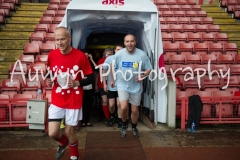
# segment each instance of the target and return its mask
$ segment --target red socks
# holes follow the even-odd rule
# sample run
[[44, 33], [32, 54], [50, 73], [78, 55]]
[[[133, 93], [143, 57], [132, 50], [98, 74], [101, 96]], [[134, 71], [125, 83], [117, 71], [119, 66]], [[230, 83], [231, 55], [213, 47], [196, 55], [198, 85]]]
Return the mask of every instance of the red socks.
[[61, 138], [56, 140], [57, 141], [63, 146], [67, 144], [68, 140], [66, 136], [67, 135], [62, 134], [62, 137]]
[[111, 116], [108, 105], [105, 106], [102, 106], [104, 114], [107, 119], [110, 119], [110, 114]]
[[78, 157], [79, 156], [78, 147], [78, 141], [74, 142], [76, 143], [70, 144], [69, 142], [70, 154], [71, 156], [75, 156]]

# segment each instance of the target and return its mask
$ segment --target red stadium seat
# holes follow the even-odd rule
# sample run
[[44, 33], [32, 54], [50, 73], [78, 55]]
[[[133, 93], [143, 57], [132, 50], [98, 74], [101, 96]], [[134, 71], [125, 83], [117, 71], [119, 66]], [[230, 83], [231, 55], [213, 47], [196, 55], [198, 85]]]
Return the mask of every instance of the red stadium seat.
[[168, 43], [164, 44], [163, 50], [165, 54], [168, 52], [173, 52], [177, 54], [178, 52], [178, 45], [174, 43]]
[[169, 64], [178, 64], [176, 63], [184, 64], [185, 62], [185, 56], [181, 55], [170, 55], [169, 58]]
[[215, 38], [213, 34], [211, 33], [202, 33], [201, 35], [203, 43], [214, 43], [215, 42]]
[[184, 79], [183, 83], [183, 87], [186, 91], [187, 88], [197, 88], [194, 90], [199, 90], [201, 87], [199, 83], [201, 82], [198, 82], [196, 75], [193, 79], [188, 79], [186, 82]]
[[173, 39], [174, 43], [185, 42], [187, 41], [187, 37], [186, 34], [182, 33], [175, 32], [174, 34], [173, 32]]
[[0, 3], [0, 9], [7, 9], [13, 11], [15, 10], [15, 5], [12, 3]]
[[55, 16], [58, 17], [64, 17], [65, 13], [65, 10], [57, 10]]
[[196, 1], [194, 0], [186, 0], [188, 5], [196, 5]]
[[179, 43], [179, 45], [178, 49], [179, 53], [184, 54], [192, 54], [193, 52], [193, 47], [191, 43]]
[[37, 55], [36, 58], [36, 62], [41, 62], [47, 65], [48, 59], [48, 55]]
[[43, 43], [40, 49], [42, 55], [47, 54], [51, 51], [55, 49], [56, 49], [56, 47], [54, 43]]
[[54, 33], [54, 30], [57, 28], [58, 24], [50, 24], [49, 27], [49, 31], [47, 32]]
[[[219, 74], [220, 77], [221, 75], [220, 76], [220, 71], [224, 74], [228, 71], [228, 67], [224, 64], [213, 64], [215, 65], [211, 65], [211, 71], [212, 71], [216, 70]], [[213, 73], [211, 74], [213, 75], [218, 74], [215, 72]]]
[[43, 16], [42, 18], [41, 16], [39, 23], [42, 24], [52, 24], [53, 18], [54, 17], [49, 17]]
[[173, 17], [173, 11], [168, 10], [164, 11], [166, 10], [160, 12], [163, 12], [161, 13], [162, 17]]
[[210, 97], [211, 96], [211, 92], [205, 91], [195, 91], [191, 94], [195, 95], [199, 95], [201, 97]]
[[228, 41], [228, 37], [226, 33], [216, 33], [215, 36], [215, 42], [217, 42], [220, 43], [218, 42], [227, 43]]
[[169, 42], [173, 43], [171, 42], [173, 42], [173, 38], [171, 33], [169, 33], [163, 32], [162, 35], [162, 41]]
[[190, 17], [190, 24], [202, 24], [202, 19], [199, 17]]
[[204, 43], [194, 43], [193, 45], [194, 53], [200, 55], [204, 55], [208, 53], [208, 45]]
[[60, 0], [50, 0], [50, 4], [60, 4]]
[[66, 10], [67, 4], [61, 4], [59, 5], [58, 6], [58, 10]]
[[202, 24], [213, 24], [213, 19], [210, 17], [204, 17], [200, 18], [202, 19]]
[[48, 4], [47, 10], [58, 10], [58, 4]]
[[166, 3], [166, 1], [164, 0], [154, 0], [154, 3], [157, 5], [165, 5]]
[[46, 65], [44, 63], [40, 62], [35, 62], [37, 63], [30, 64], [29, 69], [29, 73], [30, 71], [29, 76], [30, 74], [31, 78], [27, 77], [30, 79], [34, 79], [37, 80], [37, 79], [33, 77], [36, 76], [37, 76], [38, 80], [41, 84], [42, 85], [44, 81], [42, 75], [45, 75], [46, 73]]
[[191, 10], [191, 6], [189, 5], [180, 5], [181, 12], [182, 11], [190, 11]]
[[216, 55], [212, 54], [208, 55], [204, 55], [203, 53], [202, 58], [202, 64], [207, 64], [210, 59], [210, 63], [212, 64], [216, 64], [217, 63], [217, 59]]
[[60, 4], [67, 4], [72, 0], [60, 0]]
[[201, 62], [200, 56], [198, 55], [190, 55], [186, 56], [186, 64], [192, 64], [190, 63], [196, 64], [200, 64]]
[[45, 10], [43, 16], [50, 17], [55, 17], [56, 11], [54, 10]]
[[180, 32], [178, 33], [182, 32], [182, 26], [177, 24], [169, 24], [169, 31], [173, 32], [171, 33], [176, 32]]
[[202, 87], [205, 91], [206, 88], [220, 88], [221, 84], [220, 80], [219, 80], [218, 76], [212, 76], [212, 79], [210, 80], [209, 76], [205, 76], [201, 78], [201, 81]]
[[185, 16], [185, 12], [183, 11], [178, 11], [177, 10], [173, 11], [174, 18], [175, 17], [184, 17]]
[[5, 17], [2, 15], [0, 15], [0, 24], [5, 24], [6, 22]]
[[234, 59], [232, 55], [230, 54], [228, 55], [219, 55], [218, 59], [218, 63], [220, 64], [224, 63], [231, 64], [229, 63], [234, 63]]
[[238, 64], [240, 63], [240, 54], [236, 54], [235, 57], [235, 63]]
[[195, 28], [194, 25], [188, 24], [182, 24], [182, 31], [185, 32], [195, 32]]
[[28, 78], [26, 81], [26, 83], [23, 83], [22, 88], [21, 90], [23, 94], [29, 94], [33, 96], [33, 98], [37, 98], [37, 92], [38, 88], [42, 88], [41, 87], [40, 81], [38, 81], [35, 79], [36, 80], [31, 80], [31, 82]]
[[201, 11], [201, 9], [200, 5], [191, 5], [191, 9], [194, 11]]
[[208, 25], [208, 32], [215, 33], [219, 33], [220, 32], [220, 28], [219, 25]]
[[201, 42], [201, 38], [199, 34], [197, 33], [195, 33], [189, 32], [187, 36], [188, 42], [188, 43], [192, 43], [192, 44], [196, 43], [200, 43]]
[[40, 48], [38, 44], [36, 43], [26, 43], [24, 47], [24, 49], [23, 54], [27, 55], [31, 54], [29, 55], [35, 55], [35, 56], [39, 54], [40, 54]]
[[186, 0], [176, 0], [176, 4], [181, 5], [186, 5], [187, 4]]
[[64, 17], [54, 17], [52, 23], [55, 24], [60, 24], [63, 18]]
[[163, 17], [159, 17], [160, 24], [165, 24], [165, 19]]
[[36, 24], [36, 27], [34, 28], [34, 32], [48, 32], [49, 27], [48, 24]]
[[196, 11], [196, 16], [199, 17], [207, 17], [207, 15], [206, 11]]
[[237, 5], [237, 0], [227, 0], [227, 5], [226, 3], [227, 7], [227, 12], [231, 12], [230, 13], [234, 12], [234, 6]]
[[169, 6], [167, 5], [158, 5], [157, 7], [159, 11], [169, 10]]
[[238, 87], [238, 91], [239, 90], [240, 84], [238, 76], [229, 76], [229, 80], [228, 81], [228, 77], [222, 78], [221, 81], [221, 88], [224, 87], [228, 87], [226, 88], [231, 87]]
[[196, 17], [196, 11], [186, 10], [185, 12], [185, 16], [188, 17]]
[[218, 58], [219, 55], [223, 54], [223, 47], [221, 43], [210, 43], [209, 46], [209, 53], [211, 54], [215, 54]]
[[8, 94], [11, 99], [15, 93], [16, 95], [20, 90], [20, 85], [21, 87], [20, 82], [18, 79], [11, 79], [13, 80], [9, 79], [2, 79], [1, 88], [1, 94]]
[[46, 33], [45, 41], [47, 42], [48, 41], [55, 41], [54, 34], [55, 33]]
[[174, 0], [166, 0], [166, 4], [169, 5], [175, 5], [176, 3], [176, 1]]
[[[206, 72], [204, 73], [208, 74], [208, 65], [206, 64], [196, 64], [194, 65], [193, 66], [193, 71], [196, 72], [195, 74], [197, 74], [197, 70], [198, 70], [199, 74], [203, 74], [205, 69]], [[210, 68], [211, 70], [211, 65]]]
[[169, 5], [169, 9], [172, 11], [180, 11], [180, 6], [175, 4], [173, 5]]
[[45, 41], [45, 33], [41, 32], [33, 32], [30, 36], [30, 42], [35, 41], [43, 41], [41, 42]]
[[238, 55], [238, 48], [236, 44], [237, 43], [225, 43], [224, 42], [223, 47], [225, 54], [230, 54], [234, 57], [237, 53]]
[[240, 73], [240, 64], [233, 64], [228, 67], [230, 67], [230, 71], [231, 75], [239, 75]]
[[177, 24], [177, 20], [176, 17], [165, 17], [164, 20], [165, 18], [165, 23], [168, 24]]
[[29, 64], [34, 63], [34, 56], [32, 55], [22, 55], [24, 54], [20, 55], [19, 60], [23, 63], [25, 63], [29, 65]]
[[196, 32], [201, 33], [207, 32], [208, 30], [207, 26], [208, 27], [207, 25], [198, 24], [193, 25], [195, 26], [195, 28]]
[[[26, 63], [21, 63], [21, 67], [19, 63], [18, 64], [17, 62], [16, 67], [15, 64], [11, 64], [10, 68], [9, 77], [14, 79], [18, 79], [21, 85], [22, 84], [23, 84], [25, 78], [28, 72], [28, 68]], [[15, 67], [14, 69], [14, 65]]]
[[187, 17], [177, 17], [177, 20], [178, 24], [189, 24], [189, 18]]
[[217, 104], [216, 107], [216, 117], [218, 118], [220, 115], [220, 109], [221, 111], [221, 117], [224, 118], [228, 118], [233, 117], [233, 104], [222, 104], [222, 107], [220, 107], [220, 104]]

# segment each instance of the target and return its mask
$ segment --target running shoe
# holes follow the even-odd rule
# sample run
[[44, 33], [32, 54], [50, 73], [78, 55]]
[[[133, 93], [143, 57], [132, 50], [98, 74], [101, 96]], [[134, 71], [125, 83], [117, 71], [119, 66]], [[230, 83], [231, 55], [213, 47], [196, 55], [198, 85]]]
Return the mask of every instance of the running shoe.
[[55, 156], [56, 159], [60, 159], [64, 154], [65, 149], [68, 145], [68, 141], [66, 144], [66, 145], [63, 146], [59, 145]]
[[70, 159], [71, 160], [80, 160], [80, 158], [75, 156], [71, 156]]
[[122, 125], [121, 133], [121, 137], [124, 138], [126, 136], [127, 132], [127, 126], [124, 126]]
[[138, 138], [139, 136], [138, 129], [136, 128], [132, 128], [132, 132], [135, 137]]

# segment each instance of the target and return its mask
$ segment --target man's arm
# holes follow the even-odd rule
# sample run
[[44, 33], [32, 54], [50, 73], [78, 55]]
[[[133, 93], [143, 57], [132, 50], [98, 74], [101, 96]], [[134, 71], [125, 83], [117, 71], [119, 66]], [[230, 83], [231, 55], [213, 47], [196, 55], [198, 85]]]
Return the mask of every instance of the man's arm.
[[83, 79], [79, 81], [75, 80], [74, 82], [74, 86], [85, 86], [90, 84], [93, 83], [94, 79], [94, 74], [88, 74], [90, 75], [85, 75], [87, 76]]
[[[106, 76], [102, 76], [103, 81], [104, 91], [107, 92], [108, 90], [107, 81], [106, 80]], [[105, 72], [107, 71], [103, 69], [103, 74], [107, 73]]]

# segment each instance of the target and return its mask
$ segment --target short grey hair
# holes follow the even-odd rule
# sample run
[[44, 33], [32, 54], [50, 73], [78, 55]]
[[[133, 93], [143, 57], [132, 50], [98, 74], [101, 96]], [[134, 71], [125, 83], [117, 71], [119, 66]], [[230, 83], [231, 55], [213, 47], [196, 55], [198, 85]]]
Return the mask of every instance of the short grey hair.
[[106, 52], [112, 52], [113, 54], [113, 49], [109, 48], [106, 48], [104, 51], [103, 56], [105, 57], [106, 56]]

